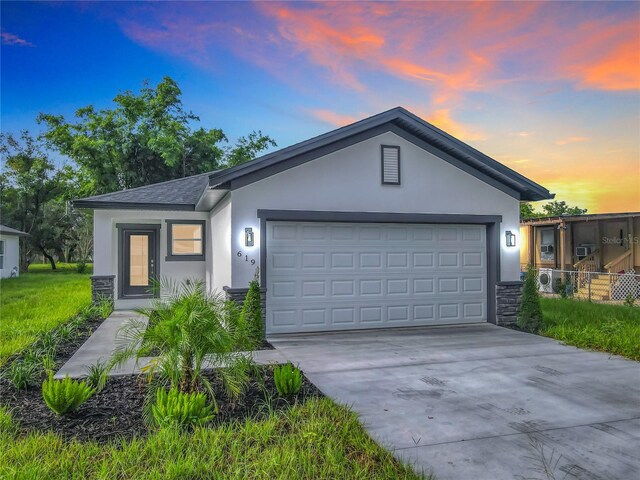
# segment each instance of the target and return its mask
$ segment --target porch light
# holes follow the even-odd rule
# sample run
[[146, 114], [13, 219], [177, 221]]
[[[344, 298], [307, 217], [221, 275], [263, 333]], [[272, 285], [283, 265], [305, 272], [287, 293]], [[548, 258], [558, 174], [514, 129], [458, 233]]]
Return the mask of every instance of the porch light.
[[516, 235], [510, 231], [506, 231], [505, 235], [506, 241], [506, 246], [509, 247], [515, 247], [516, 245]]
[[245, 246], [248, 247], [253, 247], [254, 245], [254, 235], [253, 231], [251, 227], [247, 227], [246, 229], [245, 227]]

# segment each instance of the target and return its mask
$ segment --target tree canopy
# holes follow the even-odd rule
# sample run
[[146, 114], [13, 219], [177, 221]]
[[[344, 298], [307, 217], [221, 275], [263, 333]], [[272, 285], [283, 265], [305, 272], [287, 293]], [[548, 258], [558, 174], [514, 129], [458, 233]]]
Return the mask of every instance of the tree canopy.
[[531, 203], [525, 202], [520, 203], [520, 218], [523, 220], [534, 218], [549, 217], [567, 215], [581, 215], [587, 213], [587, 209], [584, 209], [577, 206], [570, 206], [564, 201], [553, 201], [541, 206], [542, 212], [537, 212]]
[[33, 137], [28, 131], [23, 131], [19, 138], [9, 134], [0, 134], [0, 152], [3, 158], [4, 167], [0, 179], [0, 199], [2, 222], [30, 234], [22, 243], [20, 265], [22, 270], [26, 269], [31, 254], [34, 250], [44, 255], [55, 269], [54, 253], [61, 253], [69, 239], [74, 225], [82, 219], [70, 216], [65, 202], [75, 190], [76, 183], [71, 167], [56, 169], [51, 161], [41, 141]]
[[37, 121], [45, 127], [44, 137], [50, 147], [74, 160], [86, 181], [82, 195], [98, 194], [121, 190], [211, 171], [245, 162], [276, 143], [272, 138], [257, 131], [240, 138], [235, 146], [231, 147], [224, 132], [218, 128], [209, 129], [192, 127], [200, 118], [183, 107], [181, 89], [173, 79], [166, 77], [154, 88], [145, 82], [139, 93], [125, 91], [114, 97], [114, 107], [98, 110], [92, 105], [77, 109], [74, 120], [69, 121], [60, 115], [40, 114]]
[[[92, 216], [90, 212], [76, 211], [67, 203], [71, 199], [146, 185], [237, 165], [252, 159], [276, 143], [272, 138], [257, 131], [252, 131], [232, 146], [221, 128], [207, 129], [198, 125], [199, 118], [183, 106], [182, 93], [176, 82], [166, 77], [153, 88], [146, 81], [138, 93], [124, 91], [114, 98], [112, 107], [99, 110], [91, 105], [78, 109], [71, 121], [60, 115], [41, 113], [35, 120], [45, 128], [41, 136], [35, 136], [24, 130], [20, 135], [4, 134], [0, 136], [0, 149], [3, 165], [0, 181], [0, 195], [2, 223], [29, 233], [29, 237], [21, 239], [21, 270], [25, 270], [35, 253], [41, 253], [55, 267], [56, 258], [84, 262], [90, 259], [92, 245]], [[73, 161], [59, 169], [49, 157], [52, 149]]]

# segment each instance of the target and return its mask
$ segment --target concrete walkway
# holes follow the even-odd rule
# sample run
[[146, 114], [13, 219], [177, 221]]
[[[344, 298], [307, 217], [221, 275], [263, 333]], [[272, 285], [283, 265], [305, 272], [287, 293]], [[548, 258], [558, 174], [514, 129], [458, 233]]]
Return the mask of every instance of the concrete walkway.
[[[413, 463], [418, 470], [435, 473], [437, 479], [548, 479], [627, 480], [640, 478], [640, 365], [636, 362], [563, 345], [554, 340], [485, 324], [470, 326], [388, 330], [279, 337], [268, 340], [293, 363], [298, 363], [310, 380], [329, 396], [354, 408], [373, 437], [393, 451], [398, 458]], [[537, 469], [543, 460], [552, 463], [553, 471], [549, 477]]]
[[[105, 362], [109, 360], [116, 346], [118, 330], [130, 319], [146, 320], [146, 318], [139, 315], [133, 311], [114, 311], [98, 328], [91, 336], [61, 368], [56, 374], [54, 378], [62, 378], [67, 374], [73, 378], [79, 378], [87, 374], [87, 368], [99, 361]], [[149, 363], [154, 357], [145, 357], [138, 360], [132, 359], [121, 367], [115, 368], [110, 372], [110, 376], [126, 375], [140, 373], [140, 369]], [[281, 363], [287, 362], [285, 358], [278, 350], [261, 350], [252, 352], [253, 360], [258, 364]], [[205, 361], [204, 368], [213, 368], [217, 365]]]

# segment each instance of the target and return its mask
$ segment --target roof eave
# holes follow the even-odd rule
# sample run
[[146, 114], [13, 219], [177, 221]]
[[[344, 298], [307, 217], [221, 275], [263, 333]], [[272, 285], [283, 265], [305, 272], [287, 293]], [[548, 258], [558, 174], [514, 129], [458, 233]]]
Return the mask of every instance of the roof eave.
[[71, 202], [73, 207], [83, 209], [107, 209], [146, 210], [187, 211], [195, 211], [195, 205], [191, 204], [177, 204], [155, 203], [120, 202], [101, 202], [78, 199]]

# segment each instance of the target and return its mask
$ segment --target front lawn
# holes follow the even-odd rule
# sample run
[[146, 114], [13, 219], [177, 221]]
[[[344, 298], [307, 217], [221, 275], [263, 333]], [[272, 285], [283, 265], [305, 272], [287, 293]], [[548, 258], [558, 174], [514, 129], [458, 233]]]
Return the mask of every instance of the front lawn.
[[640, 360], [640, 308], [621, 305], [608, 305], [565, 299], [541, 298], [544, 322], [542, 334], [581, 348], [589, 348], [623, 356], [635, 360]]
[[198, 428], [190, 433], [167, 429], [160, 430], [146, 437], [102, 445], [95, 442], [66, 441], [53, 434], [32, 433], [23, 436], [15, 434], [15, 426], [5, 411], [0, 410], [0, 478], [124, 478], [149, 479], [216, 478], [239, 479], [418, 479], [412, 470], [396, 461], [393, 456], [370, 439], [354, 413], [326, 398], [314, 398], [261, 420], [249, 420], [222, 425], [215, 428]]
[[90, 273], [78, 274], [74, 265], [61, 264], [58, 271], [52, 271], [49, 265], [32, 265], [29, 272], [17, 278], [0, 280], [0, 367], [11, 356], [22, 351], [37, 340], [39, 336], [68, 320], [84, 307], [90, 304]]

